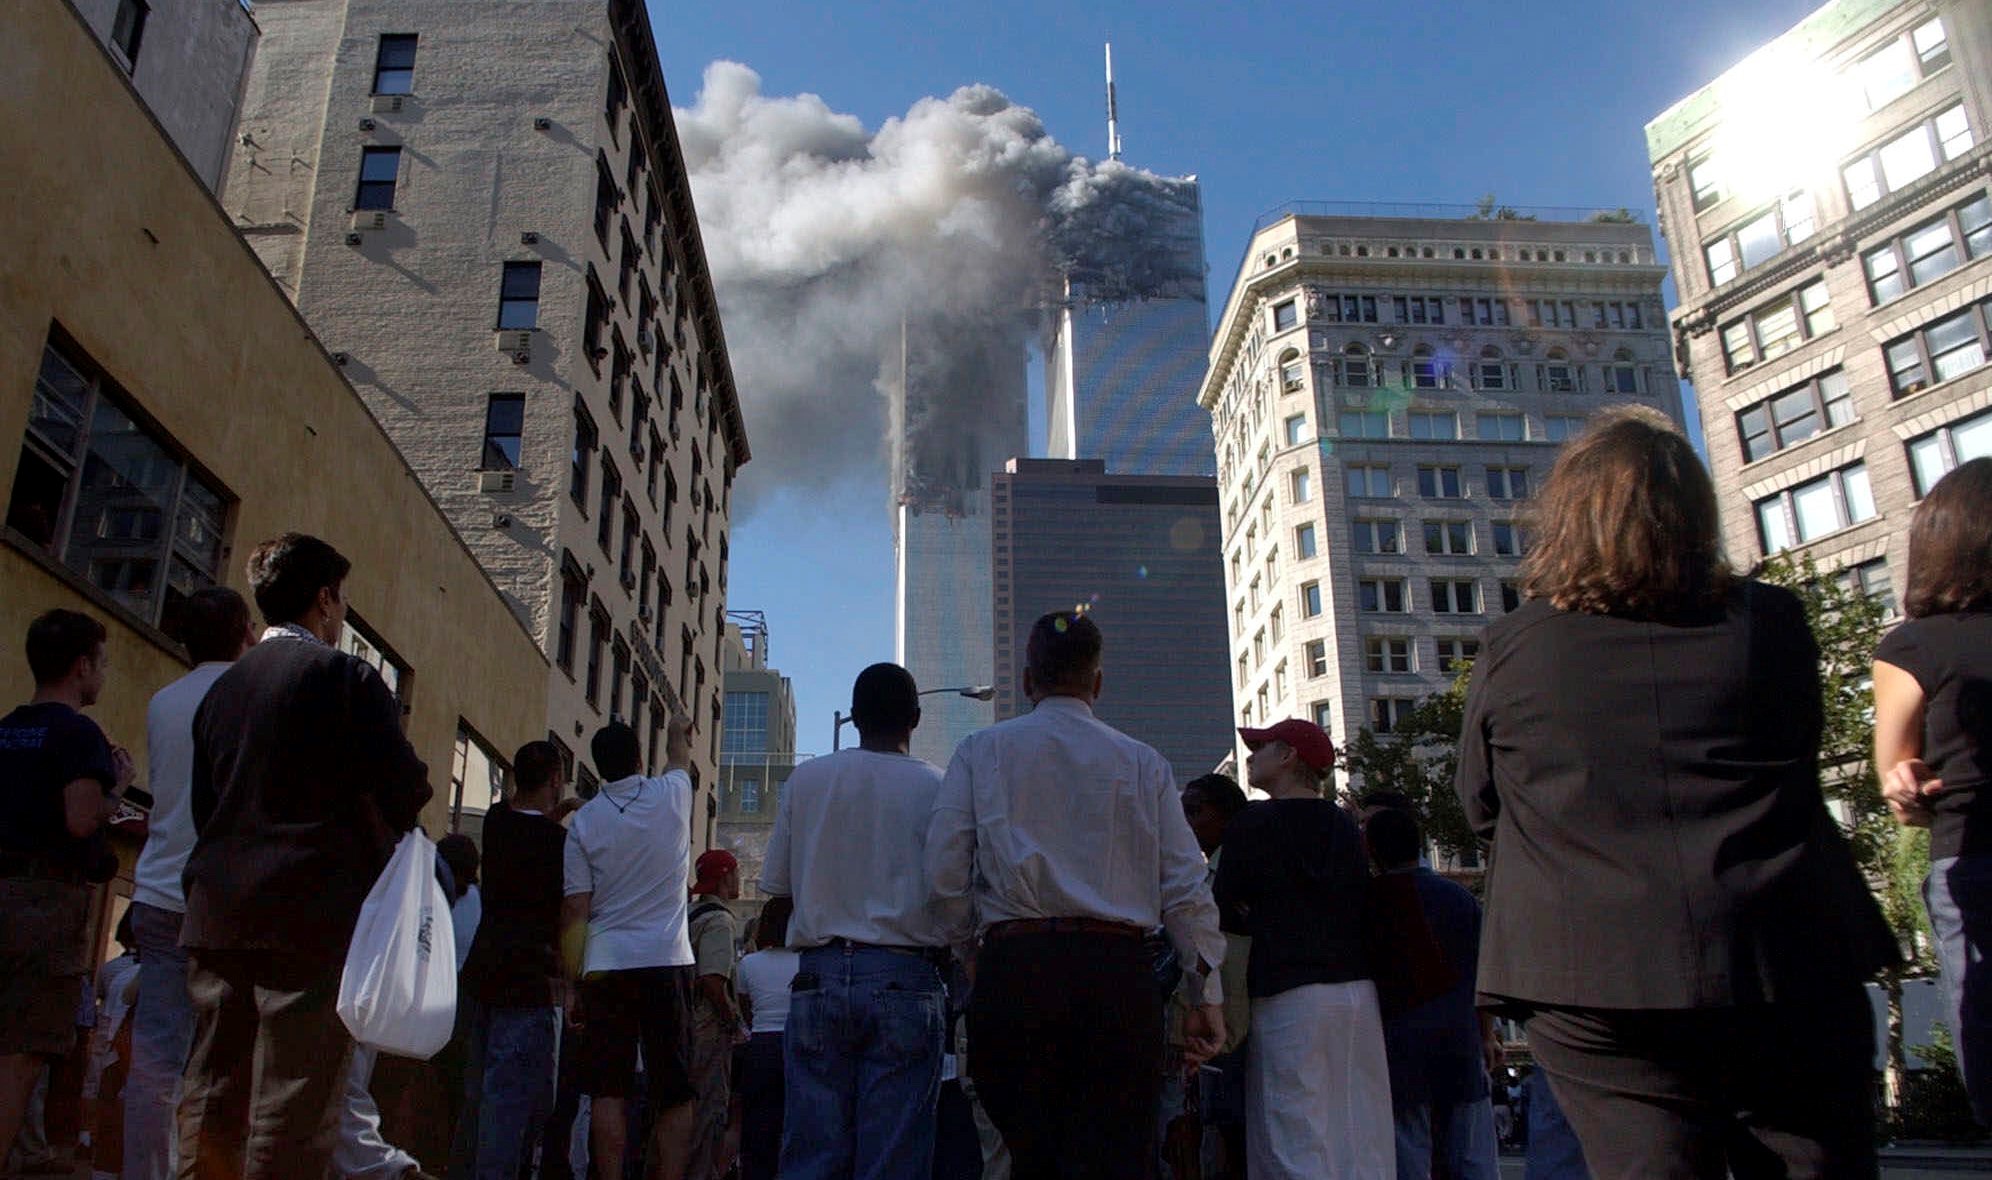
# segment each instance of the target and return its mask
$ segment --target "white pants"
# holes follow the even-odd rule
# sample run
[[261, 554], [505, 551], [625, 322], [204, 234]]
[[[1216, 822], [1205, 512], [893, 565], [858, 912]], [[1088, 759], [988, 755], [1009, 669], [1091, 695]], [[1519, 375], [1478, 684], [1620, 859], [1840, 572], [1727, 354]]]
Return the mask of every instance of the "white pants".
[[1395, 1176], [1394, 1127], [1389, 1074], [1374, 983], [1364, 980], [1351, 983], [1307, 985], [1252, 1002], [1250, 1049], [1246, 1076], [1248, 1169], [1254, 1180], [1391, 1180]]
[[372, 1046], [355, 1044], [345, 1088], [339, 1099], [338, 1125], [332, 1160], [333, 1172], [350, 1180], [392, 1180], [418, 1167], [414, 1157], [386, 1142], [381, 1133], [379, 1111], [369, 1088], [372, 1070], [377, 1052]]

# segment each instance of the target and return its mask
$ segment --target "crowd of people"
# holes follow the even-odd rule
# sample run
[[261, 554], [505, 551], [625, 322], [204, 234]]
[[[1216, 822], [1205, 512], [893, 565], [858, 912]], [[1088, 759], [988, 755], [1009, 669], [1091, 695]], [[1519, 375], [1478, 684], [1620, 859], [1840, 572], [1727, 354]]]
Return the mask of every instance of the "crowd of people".
[[[457, 1024], [429, 1162], [389, 1145], [375, 1097], [390, 1066], [348, 1035], [334, 1001], [363, 898], [432, 795], [391, 693], [370, 666], [338, 650], [348, 562], [320, 539], [292, 533], [257, 546], [247, 568], [262, 631], [239, 594], [217, 587], [190, 597], [183, 630], [193, 669], [152, 698], [146, 732], [150, 819], [114, 961], [93, 973], [85, 931], [95, 886], [118, 872], [104, 826], [133, 783], [133, 760], [86, 716], [109, 676], [103, 625], [72, 610], [41, 615], [26, 636], [36, 696], [0, 721], [0, 1145], [52, 1125], [63, 1062], [80, 1062], [96, 1102], [94, 1168], [136, 1178], [421, 1177], [771, 1178], [1494, 1178], [1500, 1141], [1526, 1141], [1531, 1177], [1876, 1175], [1873, 1026], [1863, 984], [1899, 951], [1821, 791], [1819, 656], [1797, 597], [1726, 568], [1709, 477], [1683, 437], [1655, 414], [1610, 412], [1564, 448], [1535, 505], [1523, 605], [1488, 627], [1466, 699], [1456, 790], [1490, 854], [1481, 898], [1430, 867], [1412, 800], [1376, 787], [1336, 800], [1331, 735], [1303, 719], [1243, 731], [1246, 784], [1213, 773], [1179, 788], [1164, 758], [1095, 716], [1107, 679], [1106, 636], [1086, 611], [1046, 614], [1028, 634], [1023, 688], [1032, 710], [967, 737], [944, 769], [909, 756], [920, 690], [904, 667], [874, 664], [852, 686], [858, 747], [799, 764], [783, 791], [758, 886], [770, 900], [742, 932], [739, 863], [722, 849], [692, 856], [691, 720], [670, 720], [661, 774], [645, 775], [637, 733], [612, 720], [590, 742], [601, 788], [579, 801], [550, 742], [525, 744], [476, 845], [451, 836], [438, 859], [461, 959]], [[1911, 523], [1906, 615], [1875, 653], [1876, 765], [1897, 818], [1933, 829], [1928, 901], [1965, 1082], [1981, 1120], [1992, 1116], [1992, 985], [1986, 978], [1992, 827], [1981, 791], [1992, 711], [1992, 460], [1974, 460], [1933, 488]], [[1497, 1023], [1520, 1022], [1537, 1069], [1523, 1082], [1504, 1065]], [[385, 1093], [389, 1128], [422, 1122], [400, 1092]]]

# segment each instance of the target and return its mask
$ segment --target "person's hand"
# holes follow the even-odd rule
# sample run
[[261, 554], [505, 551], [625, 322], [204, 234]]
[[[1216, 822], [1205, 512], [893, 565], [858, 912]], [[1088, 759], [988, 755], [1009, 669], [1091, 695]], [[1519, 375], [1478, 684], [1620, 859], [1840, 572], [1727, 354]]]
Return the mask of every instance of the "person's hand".
[[556, 822], [562, 822], [569, 816], [578, 811], [585, 801], [577, 796], [569, 796], [559, 800], [550, 816]]
[[1490, 1027], [1483, 1035], [1481, 1046], [1483, 1057], [1483, 1062], [1489, 1078], [1498, 1078], [1505, 1063], [1505, 1051], [1498, 1033]]
[[114, 746], [112, 750], [112, 759], [115, 775], [115, 792], [121, 796], [129, 789], [135, 779], [135, 766], [133, 758], [129, 751], [123, 746]]
[[580, 990], [573, 981], [563, 980], [556, 985], [556, 999], [561, 1002], [564, 1008], [566, 1024], [571, 1029], [579, 1029], [585, 1024], [585, 1019]]
[[1196, 1006], [1188, 1013], [1184, 1028], [1184, 1056], [1186, 1065], [1193, 1067], [1205, 1063], [1222, 1051], [1226, 1038], [1226, 1030], [1221, 1006], [1214, 1004]]
[[1899, 823], [1914, 827], [1929, 827], [1934, 816], [1929, 799], [1943, 789], [1943, 783], [1921, 759], [1905, 759], [1887, 770], [1882, 777], [1882, 793], [1885, 801]]

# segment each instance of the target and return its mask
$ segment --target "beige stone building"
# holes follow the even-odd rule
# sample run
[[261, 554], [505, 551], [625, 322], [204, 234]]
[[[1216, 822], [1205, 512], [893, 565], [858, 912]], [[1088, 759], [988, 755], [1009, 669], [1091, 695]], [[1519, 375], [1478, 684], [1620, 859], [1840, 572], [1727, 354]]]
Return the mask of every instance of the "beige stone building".
[[[111, 669], [107, 691], [92, 713], [113, 740], [132, 748], [144, 776], [146, 705], [152, 693], [189, 670], [184, 648], [169, 635], [183, 595], [218, 582], [246, 591], [245, 557], [256, 542], [294, 528], [322, 536], [351, 557], [349, 646], [380, 666], [402, 701], [409, 738], [429, 766], [436, 797], [424, 817], [432, 833], [446, 831], [454, 808], [503, 769], [484, 762], [479, 746], [506, 751], [545, 732], [547, 662], [534, 639], [215, 200], [196, 166], [160, 131], [123, 69], [65, 0], [12, 0], [0, 53], [0, 157], [11, 183], [0, 187], [0, 212], [17, 231], [15, 246], [0, 256], [0, 487], [7, 495], [0, 547], [0, 693], [8, 709], [33, 692], [21, 645], [30, 619], [55, 606], [83, 610], [106, 623]], [[107, 889], [99, 929], [106, 933], [128, 879]]]
[[770, 636], [764, 615], [757, 611], [739, 611], [728, 622], [721, 664], [725, 697], [716, 829], [711, 842], [734, 853], [740, 861], [743, 893], [741, 912], [757, 912], [762, 898], [758, 885], [769, 839], [787, 777], [803, 755], [797, 755], [797, 721], [791, 680], [770, 663]]
[[510, 0], [501, 6], [445, 0], [267, 0], [255, 9], [262, 33], [223, 203], [548, 655], [546, 732], [577, 757], [577, 779], [589, 786], [588, 738], [612, 716], [633, 722], [657, 761], [668, 712], [683, 707], [698, 725], [699, 832], [712, 814], [721, 709], [719, 665], [727, 573], [729, 492], [749, 449], [648, 16], [640, 0]]
[[1680, 417], [1680, 392], [1669, 362], [1659, 266], [1649, 227], [1544, 211], [1540, 221], [1493, 209], [1488, 216], [1349, 216], [1316, 206], [1298, 206], [1261, 220], [1225, 304], [1199, 397], [1212, 419], [1218, 463], [1234, 709], [1239, 724], [1259, 725], [1294, 715], [1316, 720], [1342, 744], [1361, 727], [1387, 733], [1416, 702], [1447, 685], [1459, 661], [1475, 656], [1484, 623], [1514, 606], [1523, 535], [1518, 510], [1547, 473], [1556, 447], [1600, 407], [1636, 401]]
[[1743, 568], [1785, 548], [1800, 547], [1892, 605], [1905, 568], [1908, 516], [1922, 494], [1961, 459], [1992, 453], [1992, 135], [1992, 9], [1980, 0], [1836, 0], [1651, 122], [1646, 131], [1663, 228], [1671, 251], [1678, 296], [1673, 322], [1680, 370], [1695, 383], [1731, 560]]

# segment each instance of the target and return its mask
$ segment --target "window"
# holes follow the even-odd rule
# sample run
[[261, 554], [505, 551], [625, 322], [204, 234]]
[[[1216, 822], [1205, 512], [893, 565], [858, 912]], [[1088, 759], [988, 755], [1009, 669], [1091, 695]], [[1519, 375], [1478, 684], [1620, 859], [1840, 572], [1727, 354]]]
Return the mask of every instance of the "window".
[[1423, 522], [1424, 552], [1435, 555], [1469, 555], [1474, 551], [1472, 523], [1465, 521], [1441, 521], [1427, 520]]
[[1273, 306], [1273, 328], [1275, 332], [1286, 331], [1296, 326], [1298, 321], [1297, 300], [1289, 299]]
[[1560, 349], [1553, 349], [1546, 355], [1546, 362], [1538, 367], [1538, 386], [1547, 392], [1564, 393], [1574, 393], [1582, 390], [1582, 370], [1571, 363], [1566, 352]]
[[1851, 525], [1873, 518], [1876, 510], [1864, 462], [1857, 463], [1758, 501], [1756, 507], [1764, 553], [1769, 556], [1797, 544], [1804, 544]]
[[219, 581], [230, 498], [182, 458], [170, 443], [126, 413], [124, 394], [53, 342], [44, 349], [5, 523], [147, 623], [175, 632], [183, 603], [192, 593]]
[[619, 575], [626, 582], [634, 580], [636, 551], [640, 533], [640, 521], [633, 503], [624, 499], [623, 522], [619, 567]]
[[1723, 327], [1722, 342], [1728, 371], [1733, 374], [1786, 353], [1836, 326], [1825, 283], [1816, 281]]
[[1544, 300], [1531, 300], [1527, 305], [1530, 326], [1573, 328], [1578, 326], [1575, 304], [1570, 301]]
[[628, 90], [619, 64], [611, 53], [609, 64], [605, 105], [605, 117], [613, 134], [619, 126], [620, 116], [628, 98]]
[[1328, 671], [1328, 663], [1327, 646], [1325, 640], [1312, 640], [1304, 646], [1305, 665], [1308, 678], [1316, 678], [1326, 675]]
[[1544, 416], [1545, 438], [1552, 442], [1562, 442], [1575, 437], [1582, 433], [1586, 419], [1580, 415], [1558, 415], [1552, 414]]
[[1477, 416], [1477, 435], [1481, 440], [1498, 441], [1524, 441], [1526, 437], [1526, 423], [1524, 415], [1509, 413], [1482, 413]]
[[1620, 330], [1628, 329], [1637, 330], [1642, 328], [1642, 315], [1639, 303], [1621, 301], [1593, 302], [1593, 328]]
[[1283, 661], [1275, 666], [1273, 677], [1273, 693], [1275, 700], [1283, 701], [1287, 697], [1288, 685], [1288, 664]]
[[629, 678], [631, 656], [629, 648], [623, 639], [619, 636], [614, 639], [612, 647], [611, 673], [608, 711], [611, 717], [628, 720], [628, 714], [624, 707], [624, 688]]
[[574, 408], [575, 424], [574, 441], [571, 458], [570, 497], [586, 512], [592, 460], [599, 443], [599, 435], [591, 415], [577, 396]]
[[1873, 301], [1879, 305], [1953, 270], [1968, 258], [1975, 259], [1992, 252], [1992, 197], [1982, 193], [1970, 201], [1863, 254], [1864, 269]]
[[1401, 532], [1400, 523], [1394, 519], [1379, 519], [1371, 518], [1352, 521], [1352, 547], [1355, 552], [1363, 554], [1397, 554], [1402, 552]]
[[372, 93], [384, 95], [406, 95], [413, 93], [412, 82], [417, 50], [418, 36], [414, 34], [387, 34], [381, 36], [378, 43]]
[[1898, 614], [1898, 606], [1893, 589], [1892, 578], [1886, 559], [1876, 559], [1842, 569], [1835, 579], [1844, 588], [1876, 600], [1881, 607], [1885, 618], [1894, 619]]
[[1255, 667], [1263, 667], [1265, 659], [1266, 647], [1266, 631], [1262, 629], [1255, 634], [1253, 641], [1253, 662]]
[[1987, 356], [1986, 317], [1992, 310], [1992, 300], [1952, 314], [1885, 346], [1884, 354], [1894, 396], [1901, 397], [1920, 391], [1932, 384], [1944, 382], [1982, 366]]
[[127, 69], [135, 71], [146, 23], [149, 16], [149, 4], [142, 0], [120, 0], [114, 19], [110, 39], [112, 45], [121, 55]]
[[633, 363], [633, 356], [623, 340], [620, 327], [611, 331], [611, 373], [608, 392], [609, 404], [612, 413], [620, 420], [622, 412], [625, 391], [630, 382]]
[[1317, 556], [1318, 548], [1316, 526], [1311, 523], [1299, 526], [1295, 532], [1295, 548], [1299, 560], [1306, 560]]
[[1379, 323], [1380, 319], [1377, 299], [1373, 296], [1365, 295], [1327, 293], [1319, 296], [1319, 318], [1328, 322], [1355, 323]]
[[1375, 674], [1408, 673], [1413, 671], [1411, 641], [1406, 638], [1371, 638], [1366, 641], [1366, 666], [1368, 671]]
[[1522, 556], [1526, 550], [1526, 540], [1520, 528], [1513, 521], [1493, 521], [1491, 527], [1495, 554], [1499, 556], [1512, 557]]
[[541, 278], [541, 262], [505, 262], [501, 282], [501, 298], [497, 326], [499, 330], [531, 330], [537, 327]]
[[1751, 462], [1854, 420], [1854, 409], [1849, 382], [1843, 370], [1838, 368], [1742, 410], [1736, 418], [1746, 462]]
[[512, 470], [520, 467], [520, 453], [523, 422], [524, 395], [516, 393], [495, 393], [489, 395], [480, 464], [481, 470]]
[[578, 574], [570, 569], [564, 569], [562, 575], [562, 593], [559, 611], [555, 653], [556, 665], [571, 676], [573, 672], [579, 615], [585, 590], [584, 584]]
[[594, 229], [605, 253], [609, 247], [610, 227], [618, 200], [618, 191], [615, 179], [605, 155], [598, 155], [598, 171], [594, 215]]
[[1615, 353], [1612, 361], [1605, 369], [1605, 391], [1610, 394], [1638, 394], [1638, 368], [1631, 353], [1627, 350], [1621, 349]]
[[360, 173], [353, 208], [357, 210], [393, 210], [401, 149], [397, 147], [363, 147]]
[[1346, 388], [1369, 388], [1378, 384], [1376, 371], [1369, 352], [1362, 344], [1352, 343], [1344, 347], [1338, 358], [1337, 383]]
[[1304, 364], [1299, 358], [1296, 350], [1288, 349], [1281, 357], [1280, 364], [1282, 390], [1287, 393], [1300, 392], [1304, 387]]
[[1886, 194], [1899, 191], [1935, 170], [1943, 162], [1955, 159], [1973, 147], [1974, 139], [1962, 103], [1951, 107], [1844, 166], [1843, 177], [1851, 205], [1856, 212], [1874, 204]]
[[1503, 612], [1512, 612], [1520, 607], [1522, 600], [1522, 595], [1518, 583], [1510, 580], [1502, 580], [1500, 586]]
[[1378, 734], [1390, 734], [1408, 720], [1414, 707], [1412, 700], [1398, 698], [1380, 697], [1371, 699], [1371, 730]]
[[1491, 467], [1485, 468], [1487, 493], [1490, 498], [1498, 500], [1526, 500], [1530, 494], [1529, 472], [1526, 467]]
[[638, 270], [638, 248], [626, 218], [621, 222], [620, 231], [621, 247], [618, 286], [619, 294], [626, 308], [633, 301], [633, 282]]
[[1432, 609], [1435, 613], [1457, 613], [1466, 614], [1479, 613], [1480, 608], [1476, 582], [1472, 580], [1442, 579], [1431, 579], [1430, 584], [1430, 594]]
[[1511, 315], [1509, 307], [1505, 301], [1487, 298], [1462, 298], [1458, 301], [1462, 324], [1484, 326], [1509, 326]]
[[1276, 644], [1282, 640], [1284, 632], [1284, 609], [1283, 604], [1274, 606], [1269, 619], [1269, 632], [1271, 641]]
[[1284, 430], [1286, 441], [1289, 446], [1299, 445], [1307, 441], [1309, 437], [1306, 415], [1302, 414], [1288, 417], [1284, 422]]
[[1444, 313], [1444, 300], [1437, 297], [1397, 296], [1394, 300], [1397, 323], [1444, 325]]
[[1384, 498], [1394, 495], [1388, 467], [1381, 465], [1351, 464], [1345, 468], [1347, 494], [1352, 497]]
[[1248, 682], [1250, 675], [1250, 666], [1249, 655], [1241, 654], [1237, 657], [1236, 666], [1236, 677], [1238, 687], [1243, 688]]
[[1775, 205], [1730, 228], [1704, 246], [1704, 251], [1712, 286], [1720, 286], [1775, 256], [1788, 246], [1796, 245], [1812, 236], [1817, 228], [1811, 193], [1802, 191], [1788, 194]]
[[1319, 582], [1307, 582], [1300, 587], [1300, 598], [1303, 617], [1312, 618], [1319, 617], [1323, 612], [1323, 604], [1321, 588]]
[[591, 264], [587, 273], [587, 298], [584, 323], [584, 345], [585, 359], [598, 377], [601, 371], [601, 361], [607, 357], [609, 351], [603, 343], [603, 335], [607, 325], [608, 313], [607, 295], [602, 289]]
[[[739, 811], [743, 814], [755, 814], [761, 811], [761, 786], [759, 780], [754, 778], [741, 779], [738, 784], [739, 800]], [[727, 723], [731, 725], [730, 715]]]
[[1405, 613], [1407, 609], [1405, 593], [1405, 584], [1402, 579], [1384, 578], [1372, 578], [1358, 580], [1358, 600], [1359, 610], [1366, 613]]
[[1389, 412], [1380, 410], [1370, 411], [1345, 411], [1338, 413], [1338, 434], [1344, 438], [1360, 438], [1381, 439], [1389, 437]]
[[1963, 462], [1992, 454], [1992, 412], [1984, 412], [1948, 425], [1913, 440], [1908, 445], [1908, 452], [1918, 498], [1927, 495], [1941, 478]]
[[1411, 383], [1415, 389], [1437, 389], [1447, 384], [1449, 377], [1449, 367], [1438, 362], [1429, 346], [1421, 345], [1414, 350], [1410, 366]]
[[1305, 467], [1291, 472], [1290, 477], [1290, 489], [1293, 502], [1297, 504], [1310, 502], [1312, 497], [1311, 486], [1311, 471]]
[[1458, 438], [1458, 428], [1457, 415], [1450, 411], [1441, 412], [1429, 411], [1413, 411], [1408, 414], [1410, 437], [1419, 440], [1454, 440]]
[[1490, 346], [1482, 349], [1481, 358], [1474, 366], [1475, 388], [1486, 391], [1498, 391], [1510, 388], [1508, 370], [1499, 350]]
[[1465, 494], [1460, 469], [1456, 467], [1424, 465], [1418, 468], [1418, 486], [1420, 495], [1429, 498], [1463, 498]]
[[724, 693], [721, 755], [758, 755], [769, 751], [770, 693], [763, 691], [728, 690]]
[[1478, 639], [1455, 637], [1441, 637], [1436, 642], [1438, 669], [1442, 674], [1453, 675], [1460, 670], [1462, 665], [1477, 658], [1479, 651]]
[[589, 648], [584, 685], [584, 696], [589, 705], [599, 708], [600, 684], [603, 656], [607, 641], [609, 619], [597, 602], [590, 615]]
[[1332, 702], [1315, 702], [1312, 706], [1312, 717], [1316, 724], [1325, 730], [1330, 730], [1333, 722], [1333, 707]]
[[621, 497], [622, 483], [619, 473], [613, 463], [605, 461], [602, 467], [602, 478], [597, 539], [605, 555], [612, 552], [611, 545], [614, 510]]
[[1720, 202], [1726, 194], [1720, 173], [1719, 163], [1706, 153], [1689, 161], [1687, 171], [1692, 190], [1694, 207], [1698, 213]]

